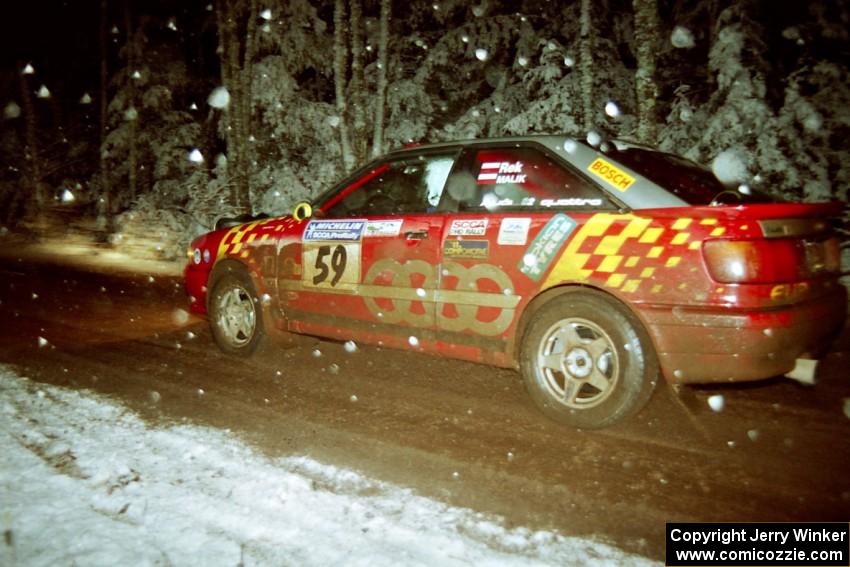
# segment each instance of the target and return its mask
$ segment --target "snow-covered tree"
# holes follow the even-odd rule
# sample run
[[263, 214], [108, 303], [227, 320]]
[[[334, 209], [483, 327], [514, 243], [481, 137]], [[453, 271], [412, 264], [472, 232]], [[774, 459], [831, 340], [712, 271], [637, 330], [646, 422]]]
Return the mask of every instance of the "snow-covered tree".
[[659, 94], [655, 80], [656, 59], [659, 48], [659, 26], [657, 0], [633, 0], [633, 4], [635, 20], [635, 36], [637, 68], [635, 75], [636, 100], [638, 119], [638, 123], [636, 136], [640, 142], [647, 144], [654, 144], [656, 140], [656, 101]]

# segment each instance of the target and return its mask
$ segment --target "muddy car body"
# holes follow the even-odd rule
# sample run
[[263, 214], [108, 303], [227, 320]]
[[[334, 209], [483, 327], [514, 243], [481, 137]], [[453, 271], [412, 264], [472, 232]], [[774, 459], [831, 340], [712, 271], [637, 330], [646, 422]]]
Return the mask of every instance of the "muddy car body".
[[193, 241], [185, 282], [195, 313], [208, 315], [216, 342], [228, 353], [249, 354], [267, 332], [297, 333], [409, 349], [520, 370], [532, 398], [549, 417], [580, 427], [604, 427], [637, 411], [649, 398], [659, 374], [675, 384], [758, 380], [793, 372], [800, 359], [814, 359], [825, 352], [844, 323], [847, 306], [846, 290], [839, 282], [839, 249], [829, 219], [841, 210], [834, 204], [769, 203], [745, 188], [727, 190], [708, 172], [681, 158], [635, 146], [606, 143], [600, 149], [559, 135], [445, 143], [397, 150], [363, 167], [292, 216], [260, 219], [206, 234]]

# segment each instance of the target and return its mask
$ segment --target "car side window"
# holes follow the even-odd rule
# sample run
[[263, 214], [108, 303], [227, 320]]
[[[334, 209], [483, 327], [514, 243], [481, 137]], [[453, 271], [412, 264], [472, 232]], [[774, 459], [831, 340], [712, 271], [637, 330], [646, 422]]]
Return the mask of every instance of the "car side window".
[[455, 155], [423, 155], [386, 162], [345, 188], [340, 193], [341, 197], [326, 210], [326, 216], [335, 217], [380, 216], [417, 213], [426, 213], [435, 211], [443, 192], [446, 180], [455, 161]]
[[458, 211], [499, 210], [596, 209], [614, 208], [607, 196], [598, 188], [564, 165], [555, 161], [537, 148], [497, 148], [474, 149], [464, 156], [465, 171], [452, 176], [447, 185], [447, 197], [456, 202]]

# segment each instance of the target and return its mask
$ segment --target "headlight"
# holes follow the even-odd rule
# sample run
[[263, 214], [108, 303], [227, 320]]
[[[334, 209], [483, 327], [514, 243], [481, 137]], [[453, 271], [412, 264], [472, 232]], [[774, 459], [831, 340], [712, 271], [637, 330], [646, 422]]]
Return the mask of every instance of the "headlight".
[[195, 264], [200, 264], [201, 260], [201, 253], [200, 249], [196, 248], [195, 248], [193, 252], [193, 260]]

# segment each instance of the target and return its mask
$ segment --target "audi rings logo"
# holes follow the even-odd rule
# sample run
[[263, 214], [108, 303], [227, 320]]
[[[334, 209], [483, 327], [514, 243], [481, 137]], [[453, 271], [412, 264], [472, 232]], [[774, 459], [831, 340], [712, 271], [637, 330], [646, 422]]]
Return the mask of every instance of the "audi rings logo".
[[[446, 331], [461, 332], [468, 329], [485, 336], [493, 336], [504, 332], [512, 322], [519, 297], [511, 293], [512, 282], [505, 272], [493, 265], [479, 264], [469, 267], [453, 262], [446, 262], [443, 266], [443, 275], [457, 278], [456, 288], [452, 290], [435, 289], [435, 267], [421, 260], [411, 260], [402, 264], [393, 259], [381, 259], [371, 266], [358, 290], [370, 312], [388, 323], [406, 323], [417, 326], [430, 326], [434, 324], [434, 311], [425, 310], [422, 314], [413, 312], [412, 307], [414, 301], [432, 302], [454, 305], [456, 316], [449, 317], [442, 306], [437, 314], [437, 327]], [[501, 309], [499, 315], [491, 321], [482, 321], [477, 318], [478, 310], [481, 306]], [[504, 293], [490, 293], [478, 291], [482, 279], [495, 283], [498, 289], [508, 291]], [[374, 282], [387, 273], [393, 274], [389, 285], [375, 285]], [[375, 298], [389, 299], [392, 309], [380, 308]], [[414, 275], [423, 279], [419, 289], [414, 288]]]
[[[426, 311], [422, 313], [414, 313], [411, 308], [414, 301], [422, 301], [433, 300], [433, 294], [435, 275], [433, 267], [423, 260], [411, 260], [402, 265], [394, 259], [383, 259], [374, 263], [368, 271], [364, 280], [365, 286], [361, 286], [359, 291], [371, 313], [382, 318], [384, 322], [397, 324], [403, 322], [418, 326], [429, 326], [433, 324], [433, 314]], [[390, 285], [370, 285], [384, 272], [392, 272], [392, 280]], [[412, 276], [417, 274], [425, 276], [421, 288], [424, 292], [418, 296], [413, 287]], [[391, 310], [382, 309], [376, 302], [376, 298], [388, 298], [393, 306]], [[430, 290], [430, 294], [423, 290]]]

